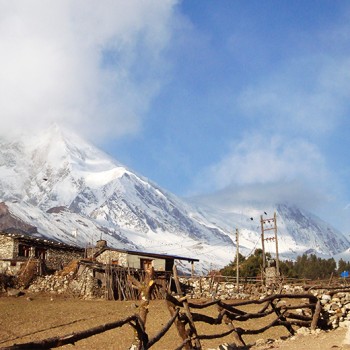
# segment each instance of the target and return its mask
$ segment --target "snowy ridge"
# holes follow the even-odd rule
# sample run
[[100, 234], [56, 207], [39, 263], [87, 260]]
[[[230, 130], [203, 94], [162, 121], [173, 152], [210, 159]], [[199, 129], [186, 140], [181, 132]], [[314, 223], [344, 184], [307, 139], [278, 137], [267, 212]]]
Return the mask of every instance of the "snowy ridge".
[[[225, 232], [229, 232], [233, 233], [233, 227], [238, 228], [240, 233], [240, 249], [243, 254], [250, 254], [256, 247], [261, 249], [261, 237], [260, 216], [262, 215], [264, 219], [272, 217], [274, 212], [276, 212], [277, 218], [279, 254], [282, 258], [289, 259], [295, 259], [296, 256], [306, 253], [312, 253], [326, 258], [339, 255], [338, 254], [349, 249], [350, 243], [343, 234], [321, 219], [314, 215], [304, 210], [293, 205], [281, 204], [272, 205], [257, 203], [254, 205], [237, 207], [228, 205], [223, 206], [210, 195], [210, 200], [207, 198], [192, 198], [191, 202], [208, 220], [212, 222]], [[274, 255], [275, 251], [275, 242], [265, 242], [265, 247], [266, 251]], [[231, 234], [232, 241], [236, 238]], [[267, 215], [263, 214], [267, 211]]]
[[[147, 179], [135, 173], [76, 135], [55, 125], [39, 135], [22, 136], [17, 139], [0, 140], [2, 151], [0, 155], [0, 190], [1, 200], [6, 203], [11, 213], [25, 222], [37, 227], [37, 235], [55, 239], [74, 245], [84, 246], [101, 238], [107, 239], [109, 246], [193, 257], [200, 259], [202, 269], [221, 267], [234, 258], [235, 250], [233, 233], [236, 227], [240, 229], [240, 251], [244, 254], [249, 254], [255, 247], [259, 247], [260, 229], [258, 220], [260, 209], [254, 206], [244, 209], [244, 216], [239, 209], [229, 210], [182, 200], [162, 189]], [[292, 257], [311, 248], [321, 254], [332, 255], [349, 248], [349, 243], [344, 236], [319, 219], [296, 208], [285, 205], [268, 208], [270, 212], [277, 211], [281, 231], [279, 242], [282, 257]]]

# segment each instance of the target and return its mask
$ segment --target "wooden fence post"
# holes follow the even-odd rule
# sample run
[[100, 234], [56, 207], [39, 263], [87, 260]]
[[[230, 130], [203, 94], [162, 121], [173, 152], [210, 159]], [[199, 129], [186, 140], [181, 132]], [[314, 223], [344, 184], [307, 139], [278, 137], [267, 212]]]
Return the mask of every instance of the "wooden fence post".
[[[237, 332], [235, 327], [233, 323], [225, 313], [223, 317], [223, 322], [227, 325], [230, 330], [233, 330], [232, 334], [234, 339], [235, 345], [238, 347], [245, 347], [246, 345], [241, 336], [239, 332]], [[223, 309], [222, 307], [218, 305], [218, 309], [219, 313], [221, 313]]]
[[316, 305], [312, 319], [311, 326], [310, 325], [311, 330], [316, 330], [318, 321], [320, 315], [321, 309], [321, 304], [319, 299], [316, 304]]
[[[200, 341], [198, 338], [197, 330], [196, 329], [188, 303], [187, 299], [184, 299], [183, 302], [184, 309], [188, 320], [190, 329], [192, 334], [194, 337], [195, 346], [191, 348], [199, 350], [202, 349]], [[183, 294], [178, 277], [176, 265], [175, 266], [174, 264], [173, 269], [174, 278], [177, 290], [177, 292], [181, 297]]]
[[140, 293], [142, 302], [139, 307], [139, 313], [138, 322], [132, 325], [138, 333], [135, 336], [135, 341], [137, 344], [139, 350], [142, 350], [146, 348], [148, 341], [148, 336], [145, 330], [149, 303], [151, 298], [152, 290], [155, 284], [154, 275], [154, 271], [153, 267], [145, 271], [146, 273], [144, 283], [137, 280], [132, 276], [128, 276], [129, 281], [132, 283], [133, 288], [137, 289]]

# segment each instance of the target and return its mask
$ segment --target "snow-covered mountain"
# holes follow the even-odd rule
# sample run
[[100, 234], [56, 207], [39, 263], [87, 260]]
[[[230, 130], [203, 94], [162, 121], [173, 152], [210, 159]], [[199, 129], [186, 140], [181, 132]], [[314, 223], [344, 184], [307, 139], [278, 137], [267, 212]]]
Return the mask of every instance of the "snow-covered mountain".
[[[278, 246], [279, 254], [284, 258], [293, 259], [297, 256], [306, 253], [311, 253], [325, 258], [335, 256], [349, 248], [350, 244], [349, 240], [339, 231], [318, 217], [311, 213], [294, 205], [281, 203], [273, 205], [265, 203], [255, 203], [248, 205], [233, 206], [226, 202], [222, 206], [222, 201], [215, 196], [192, 198], [191, 203], [204, 216], [224, 231], [231, 229], [233, 224], [239, 229], [240, 237], [240, 244], [243, 248], [243, 253], [247, 254], [246, 247], [253, 249], [257, 247], [261, 248], [261, 226], [260, 219], [271, 219], [267, 225], [274, 227], [272, 220], [275, 212], [277, 216]], [[276, 249], [275, 242], [271, 241], [266, 241], [265, 246], [266, 250], [274, 256]], [[265, 236], [267, 238], [274, 235], [274, 230], [270, 232], [266, 231]], [[264, 226], [265, 229], [270, 226]]]
[[147, 179], [136, 174], [76, 135], [61, 129], [55, 125], [41, 135], [25, 136], [15, 139], [1, 139], [0, 146], [2, 151], [0, 157], [0, 197], [12, 215], [37, 228], [37, 235], [54, 238], [71, 244], [84, 245], [101, 238], [106, 239], [111, 246], [188, 256], [200, 256], [201, 261], [207, 261], [211, 260], [222, 265], [228, 259], [224, 254], [219, 258], [214, 254], [210, 254], [210, 250], [219, 250], [233, 245], [231, 239], [222, 231], [213, 225], [184, 202], [152, 183]]
[[[236, 227], [240, 229], [240, 251], [247, 254], [260, 244], [259, 208], [250, 208], [244, 211], [244, 215], [238, 210], [223, 210], [219, 208], [182, 200], [162, 189], [150, 181], [127, 168], [76, 135], [55, 125], [39, 135], [23, 136], [14, 138], [0, 139], [0, 198], [3, 203], [0, 209], [0, 229], [15, 227], [33, 235], [42, 236], [82, 246], [102, 238], [107, 240], [110, 246], [199, 258], [203, 267], [212, 268], [223, 266], [233, 259], [235, 252], [233, 233]], [[288, 257], [292, 257], [311, 249], [321, 254], [332, 255], [347, 249], [350, 245], [344, 236], [319, 219], [294, 207], [280, 205], [269, 209], [271, 213], [276, 209], [278, 217], [280, 254]]]

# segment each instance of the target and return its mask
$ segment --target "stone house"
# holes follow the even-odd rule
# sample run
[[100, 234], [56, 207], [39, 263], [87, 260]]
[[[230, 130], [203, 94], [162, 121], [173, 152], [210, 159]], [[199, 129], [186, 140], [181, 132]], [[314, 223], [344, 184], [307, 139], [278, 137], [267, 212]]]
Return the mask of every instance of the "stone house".
[[0, 273], [15, 275], [21, 270], [22, 266], [28, 263], [28, 261], [36, 261], [41, 263], [39, 266], [47, 271], [55, 271], [60, 269], [74, 259], [81, 259], [84, 255], [84, 249], [77, 247], [54, 241], [35, 237], [24, 234], [18, 232], [0, 232]]
[[155, 286], [152, 292], [152, 299], [160, 299], [164, 297], [166, 291], [170, 289], [175, 290], [172, 275], [172, 271], [175, 260], [180, 260], [189, 262], [193, 265], [198, 259], [189, 258], [171, 255], [152, 253], [132, 251], [122, 249], [110, 248], [105, 240], [99, 240], [94, 248], [87, 248], [86, 251], [87, 258], [78, 260], [75, 269], [71, 269], [69, 273], [57, 274], [38, 278], [31, 286], [31, 291], [37, 292], [64, 293], [68, 290], [76, 296], [86, 298], [105, 298], [108, 300], [138, 300], [140, 296], [138, 291], [133, 288], [132, 284], [129, 280], [129, 276], [142, 283], [145, 279], [147, 272], [150, 268], [154, 268], [154, 274]]
[[[144, 281], [146, 275], [149, 270], [153, 269], [156, 286], [152, 293], [152, 298], [163, 298], [167, 289], [175, 290], [172, 276], [175, 260], [180, 261], [186, 261], [192, 264], [192, 275], [194, 270], [194, 263], [200, 261], [197, 259], [180, 256], [128, 250], [108, 247], [106, 240], [99, 240], [94, 248], [89, 248], [87, 251], [88, 260], [81, 261], [78, 273], [89, 270], [92, 278], [90, 285], [94, 288], [88, 293], [92, 295], [98, 295], [105, 290], [105, 297], [110, 300], [131, 300], [140, 297], [136, 294], [127, 278], [130, 275], [140, 282]], [[95, 287], [100, 285], [100, 289]]]
[[164, 272], [171, 272], [173, 268], [175, 260], [180, 260], [190, 262], [191, 264], [193, 272], [194, 266], [194, 262], [198, 262], [198, 259], [172, 255], [154, 253], [135, 251], [121, 249], [111, 248], [107, 246], [107, 242], [104, 240], [99, 240], [94, 248], [90, 252], [90, 256], [99, 263], [116, 265], [128, 268], [146, 270], [153, 267], [155, 271]]

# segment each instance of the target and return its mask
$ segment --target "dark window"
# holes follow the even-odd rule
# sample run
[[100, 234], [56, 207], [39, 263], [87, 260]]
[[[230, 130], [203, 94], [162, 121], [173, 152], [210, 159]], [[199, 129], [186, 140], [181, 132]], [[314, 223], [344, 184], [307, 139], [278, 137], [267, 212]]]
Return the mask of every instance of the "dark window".
[[25, 257], [29, 257], [30, 255], [30, 246], [25, 245], [23, 244], [19, 244], [18, 249], [18, 256]]
[[150, 259], [140, 259], [141, 269], [146, 270], [150, 269], [152, 266], [152, 260]]
[[35, 257], [37, 258], [41, 258], [39, 259], [45, 260], [46, 256], [46, 250], [42, 248], [35, 248]]
[[166, 259], [165, 266], [165, 270], [168, 271], [172, 271], [173, 269], [174, 263], [174, 259]]

